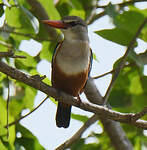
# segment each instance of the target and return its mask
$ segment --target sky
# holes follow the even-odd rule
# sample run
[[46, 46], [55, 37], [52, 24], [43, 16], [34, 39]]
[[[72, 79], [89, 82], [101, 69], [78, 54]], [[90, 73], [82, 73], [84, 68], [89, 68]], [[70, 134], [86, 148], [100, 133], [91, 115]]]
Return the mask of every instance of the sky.
[[[54, 104], [48, 99], [42, 106], [29, 116], [21, 121], [21, 124], [27, 128], [38, 138], [40, 143], [47, 149], [45, 150], [50, 150], [54, 149], [72, 136], [72, 135], [84, 124], [80, 122], [72, 119], [71, 118], [70, 127], [66, 129], [61, 128], [57, 128], [55, 123], [56, 105]], [[94, 31], [109, 28], [113, 28], [111, 21], [106, 15], [88, 27], [88, 32], [90, 41], [90, 45], [93, 51], [96, 55], [98, 61], [94, 61], [92, 67], [91, 76], [100, 75], [111, 70], [112, 70], [114, 62], [124, 54], [126, 49], [125, 47], [106, 40], [95, 34]], [[30, 53], [30, 55], [35, 56], [41, 49], [41, 44], [33, 40], [29, 41], [24, 40], [20, 45], [20, 49]], [[95, 82], [102, 95], [104, 95], [111, 80], [111, 74], [104, 77], [96, 80]], [[51, 64], [45, 60], [42, 60], [37, 67], [38, 72], [50, 78], [51, 74]], [[99, 123], [97, 122], [91, 126], [81, 137], [87, 137], [90, 132], [94, 131], [97, 133], [101, 133], [102, 131], [101, 127], [97, 124]], [[38, 105], [46, 96], [46, 95], [39, 91], [38, 92], [35, 101], [34, 107]], [[147, 43], [143, 42], [144, 41], [139, 40], [139, 45], [136, 50], [139, 54], [141, 48], [143, 52], [147, 47]], [[86, 112], [74, 107], [73, 106], [72, 112], [79, 114], [90, 116], [92, 115], [92, 113]], [[94, 142], [95, 139], [88, 139], [85, 143]], [[28, 110], [24, 110], [22, 114], [23, 115], [30, 111]], [[82, 100], [86, 100], [84, 94], [82, 94]], [[147, 76], [147, 65], [144, 72]], [[122, 1], [116, 0], [112, 0], [117, 3]], [[105, 3], [101, 3], [102, 5], [107, 3], [109, 1], [105, 1]], [[141, 6], [139, 5], [143, 9], [145, 3]]]

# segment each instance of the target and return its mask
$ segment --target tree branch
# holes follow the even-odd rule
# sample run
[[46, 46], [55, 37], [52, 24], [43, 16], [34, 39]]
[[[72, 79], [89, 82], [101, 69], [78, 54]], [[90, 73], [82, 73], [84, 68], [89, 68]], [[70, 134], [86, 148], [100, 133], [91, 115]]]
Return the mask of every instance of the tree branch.
[[48, 98], [48, 95], [45, 99], [44, 97], [44, 100], [36, 107], [28, 113], [25, 115], [16, 120], [15, 121], [8, 124], [8, 122], [6, 126], [3, 127], [8, 128], [11, 126], [16, 124], [21, 120], [25, 118], [31, 114], [41, 106]]
[[[133, 150], [133, 146], [132, 145], [128, 139], [126, 135], [119, 122], [114, 121], [109, 119], [107, 119], [101, 116], [98, 116], [104, 127], [104, 130], [108, 135], [110, 139], [112, 144], [115, 148], [117, 150]], [[95, 84], [93, 79], [91, 78], [90, 78], [87, 83], [84, 91], [88, 100], [93, 103], [95, 104], [102, 105], [103, 105], [103, 98], [100, 93]]]
[[0, 62], [0, 72], [2, 72], [14, 79], [15, 79], [24, 83], [32, 87], [45, 93], [49, 96], [51, 96], [60, 101], [74, 106], [82, 109], [86, 111], [92, 112], [106, 119], [106, 118], [125, 123], [128, 123], [140, 128], [147, 129], [147, 121], [139, 120], [135, 121], [131, 119], [136, 114], [132, 113], [122, 113], [111, 110], [105, 107], [89, 103], [80, 102], [76, 99], [69, 95], [63, 92], [60, 92], [60, 94], [57, 90], [50, 86], [44, 83], [40, 80], [37, 79], [39, 78], [35, 78], [32, 76], [30, 76], [14, 68], [9, 66], [5, 63], [1, 61]]
[[[3, 41], [0, 41], [0, 45], [2, 45], [10, 49], [11, 47], [12, 49], [12, 45], [7, 43]], [[0, 30], [1, 32], [1, 28]]]
[[145, 65], [147, 64], [147, 50], [144, 52], [139, 54], [138, 56], [142, 63]]
[[120, 63], [118, 65], [114, 72], [111, 82], [109, 86], [103, 99], [104, 101], [104, 105], [107, 103], [108, 99], [108, 98], [113, 87], [117, 78], [125, 64], [127, 57], [129, 53], [133, 48], [136, 41], [136, 39], [139, 35], [141, 32], [141, 31], [146, 24], [147, 22], [147, 18], [145, 18], [145, 19], [138, 29], [136, 33], [130, 42], [127, 48], [126, 52], [122, 58]]
[[[134, 3], [139, 2], [146, 2], [146, 0], [132, 0], [128, 1], [116, 4], [114, 5], [117, 5], [122, 8], [123, 7], [134, 4]], [[105, 5], [101, 6], [97, 5], [97, 8], [105, 8], [109, 5]]]
[[96, 11], [96, 6], [97, 8], [96, 3], [97, 5], [97, 0], [92, 0], [92, 6], [93, 6], [92, 10], [90, 14], [86, 19], [86, 23], [89, 24], [90, 24], [90, 23], [92, 19], [95, 15]]
[[83, 133], [84, 131], [85, 133], [85, 130], [89, 128], [89, 126], [96, 122], [98, 118], [97, 115], [93, 115], [92, 117], [88, 119], [80, 129], [69, 139], [65, 142], [55, 149], [56, 150], [64, 150], [69, 147], [76, 141], [80, 138]]
[[[111, 74], [117, 69], [113, 69], [113, 70], [107, 72], [103, 74], [96, 76], [90, 78], [94, 79], [97, 79], [105, 76], [109, 74]], [[124, 66], [125, 67], [133, 66], [135, 64], [131, 63]], [[145, 55], [144, 52], [143, 55]]]
[[[54, 39], [48, 39], [48, 38], [40, 38], [40, 37], [35, 37], [34, 35], [31, 34], [27, 34], [27, 33], [16, 32], [17, 31], [7, 30], [7, 29], [0, 28], [0, 31], [13, 34], [20, 36], [28, 37], [38, 41], [39, 40], [39, 41], [54, 41]], [[4, 45], [4, 46], [9, 46], [9, 45]], [[0, 44], [3, 44], [3, 43], [0, 43]], [[11, 46], [11, 45], [10, 46]]]
[[[100, 116], [94, 115], [97, 116], [99, 118], [103, 125], [105, 129], [105, 131], [108, 135], [111, 141], [113, 146], [114, 146], [116, 150], [133, 150], [132, 144], [130, 142], [126, 136], [125, 133], [121, 127], [119, 122], [115, 122], [115, 121], [104, 118]], [[93, 79], [92, 78], [88, 78], [90, 79], [88, 80], [85, 88], [84, 91], [88, 100], [92, 103], [96, 104], [101, 105], [103, 104], [103, 100], [101, 95], [95, 84]], [[69, 140], [72, 140], [74, 143], [73, 138], [70, 139], [68, 140], [64, 143], [70, 143], [66, 147], [70, 147], [72, 143], [71, 144], [70, 141]], [[80, 133], [80, 130], [78, 130], [76, 134], [74, 135], [78, 134], [79, 131]], [[63, 146], [62, 144], [58, 147], [62, 146], [61, 147]], [[92, 121], [91, 124], [88, 126], [92, 125]], [[77, 140], [76, 138], [75, 140]]]
[[88, 22], [88, 25], [91, 24], [98, 19], [106, 15], [107, 14], [106, 11], [102, 11], [101, 13], [96, 14], [92, 16]]
[[15, 55], [14, 52], [15, 51], [10, 50], [7, 52], [0, 52], [0, 58], [5, 57], [18, 58], [26, 58], [26, 56], [19, 55]]
[[[90, 24], [97, 20], [98, 19], [108, 14], [106, 12], [105, 10], [100, 13], [92, 15], [92, 16], [89, 21], [88, 24]], [[126, 6], [131, 5], [137, 2], [146, 2], [146, 0], [132, 0], [130, 1], [129, 1], [121, 3], [116, 4], [114, 5], [118, 5], [121, 9], [122, 8]], [[98, 8], [102, 8], [104, 9], [109, 6], [107, 5], [101, 6], [97, 5], [96, 7]]]
[[111, 74], [115, 71], [113, 70], [110, 71], [105, 73], [104, 74], [92, 77], [92, 79], [97, 79], [105, 76], [109, 74]]

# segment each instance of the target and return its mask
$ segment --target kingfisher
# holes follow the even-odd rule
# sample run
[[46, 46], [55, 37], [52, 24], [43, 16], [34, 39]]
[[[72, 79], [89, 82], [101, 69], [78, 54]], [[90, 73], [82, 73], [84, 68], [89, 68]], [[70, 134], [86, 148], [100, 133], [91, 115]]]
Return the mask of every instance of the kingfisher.
[[[79, 94], [81, 94], [85, 86], [89, 76], [91, 70], [92, 62], [92, 51], [89, 45], [88, 31], [87, 27], [86, 22], [79, 17], [75, 16], [67, 16], [65, 17], [64, 17], [60, 20], [43, 20], [43, 24], [44, 23], [52, 27], [60, 29], [64, 36], [64, 39], [60, 42], [57, 45], [54, 52], [52, 59], [52, 69], [51, 78], [52, 86], [57, 89], [57, 90], [62, 91], [75, 97], [79, 98]], [[61, 127], [65, 128], [69, 127], [70, 122], [71, 110], [71, 105], [62, 102], [58, 102], [57, 110], [56, 115], [56, 123], [57, 127]]]

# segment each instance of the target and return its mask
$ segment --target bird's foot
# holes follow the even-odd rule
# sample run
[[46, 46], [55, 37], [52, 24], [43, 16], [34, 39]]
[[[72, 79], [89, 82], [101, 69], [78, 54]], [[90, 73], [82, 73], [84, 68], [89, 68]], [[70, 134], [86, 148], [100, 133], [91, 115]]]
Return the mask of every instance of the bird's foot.
[[36, 75], [32, 75], [31, 78], [32, 78], [37, 81], [37, 80], [40, 81], [41, 81], [46, 78], [46, 75], [42, 76], [41, 76], [37, 74]]
[[[58, 89], [57, 90], [56, 88], [58, 97], [62, 96], [61, 95], [61, 93], [62, 91]], [[54, 100], [59, 101], [57, 99]]]
[[82, 101], [79, 95], [77, 96], [77, 100], [79, 103], [79, 105]]

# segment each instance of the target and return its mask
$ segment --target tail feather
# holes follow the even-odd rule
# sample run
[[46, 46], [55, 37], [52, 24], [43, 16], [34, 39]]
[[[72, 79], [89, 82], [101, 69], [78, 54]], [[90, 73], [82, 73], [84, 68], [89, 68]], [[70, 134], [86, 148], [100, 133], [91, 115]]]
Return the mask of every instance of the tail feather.
[[58, 104], [56, 116], [56, 123], [57, 127], [62, 127], [67, 128], [69, 126], [70, 122], [71, 108], [71, 106], [70, 105], [59, 102]]

